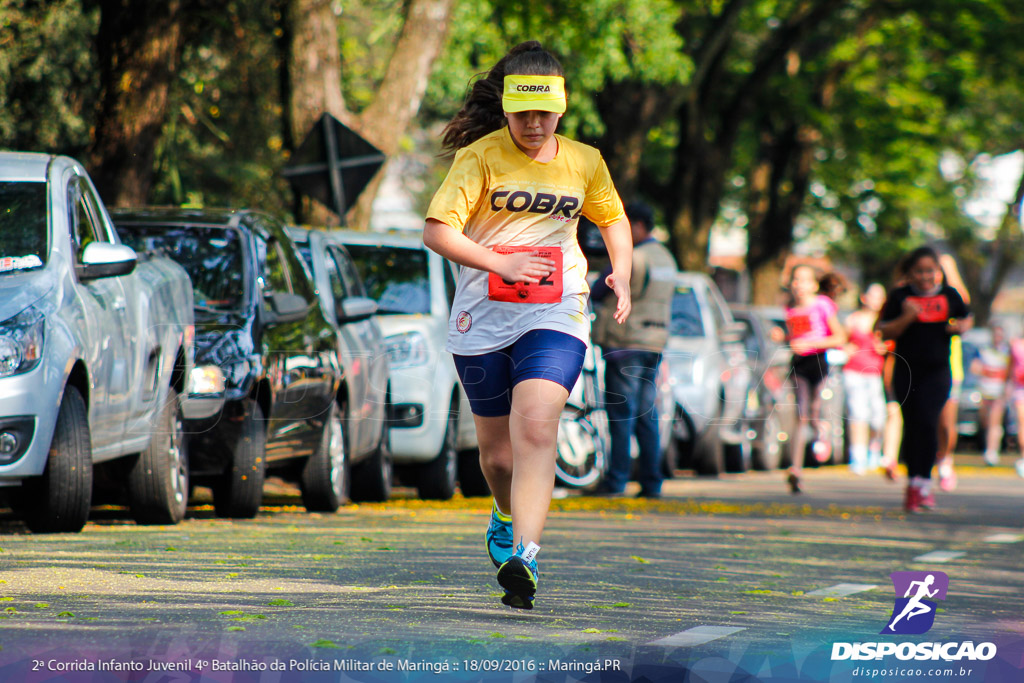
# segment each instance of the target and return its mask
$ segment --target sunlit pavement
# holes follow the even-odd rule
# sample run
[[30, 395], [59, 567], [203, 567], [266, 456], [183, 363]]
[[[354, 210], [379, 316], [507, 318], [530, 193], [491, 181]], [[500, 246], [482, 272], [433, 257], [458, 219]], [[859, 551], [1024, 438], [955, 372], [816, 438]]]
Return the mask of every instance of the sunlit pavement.
[[81, 534], [29, 535], [8, 514], [0, 524], [0, 646], [0, 679], [41, 656], [132, 657], [168, 661], [260, 657], [454, 662], [491, 655], [546, 662], [552, 657], [586, 660], [600, 656], [669, 668], [715, 656], [754, 670], [825, 653], [836, 640], [876, 639], [893, 607], [892, 571], [931, 569], [948, 573], [951, 587], [929, 636], [1018, 643], [1024, 639], [1024, 527], [1024, 481], [1016, 476], [1009, 456], [999, 468], [982, 468], [980, 456], [958, 456], [959, 488], [938, 496], [938, 510], [906, 516], [901, 507], [903, 486], [876, 474], [857, 476], [840, 466], [806, 470], [804, 495], [790, 495], [781, 472], [754, 472], [711, 479], [682, 475], [665, 483], [663, 500], [603, 499], [570, 493], [554, 501], [540, 556], [541, 577], [535, 610], [517, 612], [504, 607], [482, 544], [490, 500], [457, 498], [445, 503], [417, 501], [408, 493], [386, 504], [347, 506], [334, 515], [306, 514], [291, 486], [272, 484], [259, 518], [246, 521], [216, 520], [209, 505], [194, 506], [187, 521], [175, 527], [138, 527], [116, 508], [99, 509]]

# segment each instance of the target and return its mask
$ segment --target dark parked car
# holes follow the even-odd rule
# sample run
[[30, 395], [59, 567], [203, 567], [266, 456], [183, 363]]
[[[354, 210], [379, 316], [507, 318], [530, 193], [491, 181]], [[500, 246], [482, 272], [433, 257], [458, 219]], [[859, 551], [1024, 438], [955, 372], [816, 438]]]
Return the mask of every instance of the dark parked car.
[[752, 307], [731, 305], [734, 320], [744, 325], [743, 342], [749, 367], [749, 382], [742, 415], [752, 444], [752, 465], [755, 469], [773, 470], [791, 459], [790, 447], [792, 435], [797, 423], [795, 387], [790, 376], [790, 350], [771, 340], [771, 330], [776, 324]]
[[343, 407], [345, 461], [354, 460], [346, 490], [353, 500], [382, 500], [389, 498], [393, 479], [393, 465], [389, 447], [388, 410], [390, 392], [388, 359], [380, 326], [374, 315], [378, 308], [376, 301], [368, 297], [351, 257], [343, 245], [329, 241], [322, 231], [290, 227], [288, 231], [305, 263], [311, 270], [320, 305], [325, 317], [336, 322], [338, 330], [338, 353], [343, 374], [338, 398]]
[[192, 484], [211, 486], [217, 515], [240, 518], [253, 517], [258, 511], [268, 470], [299, 483], [308, 510], [333, 511], [342, 503], [345, 462], [342, 433], [344, 409], [339, 392], [342, 371], [338, 357], [338, 333], [332, 321], [325, 318], [305, 268], [282, 224], [270, 215], [250, 210], [134, 209], [114, 212], [113, 219], [124, 242], [145, 251], [162, 251], [185, 267], [192, 279], [196, 328], [193, 392], [207, 395], [206, 403], [192, 399], [186, 416]]

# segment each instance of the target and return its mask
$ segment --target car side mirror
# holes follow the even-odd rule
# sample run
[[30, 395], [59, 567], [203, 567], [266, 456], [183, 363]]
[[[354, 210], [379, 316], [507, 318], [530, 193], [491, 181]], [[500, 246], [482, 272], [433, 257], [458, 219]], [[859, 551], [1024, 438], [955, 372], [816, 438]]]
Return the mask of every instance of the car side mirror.
[[273, 292], [264, 296], [270, 307], [272, 315], [272, 321], [276, 323], [286, 323], [299, 321], [306, 317], [309, 310], [309, 304], [301, 295], [285, 292]]
[[376, 314], [378, 309], [378, 305], [376, 301], [367, 297], [349, 297], [341, 300], [337, 313], [338, 323], [342, 324], [359, 321], [367, 319]]
[[123, 276], [132, 273], [138, 263], [138, 255], [132, 248], [122, 244], [115, 244], [103, 242], [94, 242], [87, 245], [83, 251], [80, 262], [75, 268], [78, 278], [83, 281], [111, 277]]

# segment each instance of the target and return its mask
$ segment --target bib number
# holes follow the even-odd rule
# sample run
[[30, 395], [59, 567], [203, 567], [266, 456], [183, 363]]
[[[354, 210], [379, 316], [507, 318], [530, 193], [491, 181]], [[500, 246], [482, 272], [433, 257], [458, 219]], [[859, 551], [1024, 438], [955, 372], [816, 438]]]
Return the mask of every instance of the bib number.
[[908, 297], [908, 300], [920, 307], [920, 310], [917, 317], [917, 321], [925, 323], [930, 323], [947, 322], [949, 319], [949, 303], [946, 297], [941, 295], [926, 297]]
[[501, 246], [492, 248], [499, 254], [508, 254], [522, 252], [528, 252], [540, 257], [549, 259], [555, 262], [554, 271], [536, 283], [516, 282], [508, 282], [493, 272], [488, 275], [488, 300], [512, 303], [557, 303], [561, 301], [563, 289], [562, 252], [559, 247]]
[[786, 320], [791, 339], [798, 339], [811, 333], [813, 329], [812, 326], [810, 316], [806, 314], [794, 314]]

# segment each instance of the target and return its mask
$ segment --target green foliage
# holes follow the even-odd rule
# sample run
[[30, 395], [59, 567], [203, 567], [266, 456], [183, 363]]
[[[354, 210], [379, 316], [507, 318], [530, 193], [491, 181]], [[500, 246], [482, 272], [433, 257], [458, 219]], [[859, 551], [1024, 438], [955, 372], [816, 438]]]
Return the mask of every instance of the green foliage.
[[689, 60], [681, 50], [682, 40], [672, 27], [680, 14], [677, 4], [668, 0], [562, 0], [541, 4], [516, 0], [499, 2], [462, 0], [455, 7], [447, 44], [427, 91], [422, 118], [426, 121], [449, 118], [460, 108], [474, 76], [487, 72], [512, 46], [526, 40], [537, 40], [559, 58], [565, 70], [570, 106], [561, 125], [561, 131], [571, 136], [596, 137], [604, 131], [593, 101], [593, 95], [615, 81], [631, 79], [654, 84], [683, 83], [691, 67]]
[[377, 89], [383, 79], [394, 47], [401, 33], [404, 20], [404, 0], [354, 0], [345, 2], [338, 24], [340, 50], [343, 69], [342, 91], [348, 108], [355, 112], [361, 112], [375, 99]]
[[97, 66], [92, 41], [98, 27], [99, 11], [85, 11], [79, 0], [57, 0], [46, 3], [29, 2], [25, 0], [0, 0], [0, 148], [28, 151], [43, 151], [80, 155], [89, 145], [94, 103], [98, 96]]
[[287, 215], [291, 205], [291, 192], [279, 172], [288, 160], [284, 137], [282, 94], [280, 83], [282, 52], [279, 44], [281, 15], [279, 3], [262, 3], [251, 0], [239, 0], [233, 3], [201, 5], [192, 21], [178, 75], [178, 86], [172, 93], [169, 119], [157, 152], [156, 182], [150, 199], [155, 204], [253, 207]]
[[[831, 245], [834, 257], [861, 263], [868, 279], [887, 281], [898, 255], [925, 238], [946, 238], [964, 254], [981, 254], [985, 231], [965, 213], [964, 204], [976, 188], [971, 163], [982, 155], [1007, 153], [1024, 145], [1024, 125], [1016, 114], [1024, 105], [1024, 64], [1018, 40], [1011, 38], [1024, 28], [1019, 19], [1009, 20], [1004, 2], [979, 0], [975, 2], [927, 4], [881, 22], [864, 38], [851, 37], [836, 47], [834, 57], [852, 58], [862, 51], [838, 93], [834, 114], [825, 120], [825, 140], [815, 174], [820, 184], [809, 201], [810, 216], [825, 213], [845, 226], [847, 240]], [[963, 168], [959, 173], [949, 170], [956, 159]], [[1011, 50], [1016, 50], [1012, 68], [1007, 62]]]
[[[553, 0], [545, 4], [517, 0], [456, 0], [447, 41], [430, 79], [416, 130], [410, 131], [402, 147], [413, 152], [423, 198], [432, 194], [448, 164], [435, 156], [440, 128], [460, 108], [470, 83], [521, 40], [538, 39], [563, 61], [571, 103], [560, 132], [588, 141], [608, 141], [638, 130], [642, 133], [641, 188], [663, 216], [697, 200], [670, 183], [682, 164], [702, 172], [705, 149], [721, 154], [722, 178], [712, 213], [722, 205], [749, 210], [749, 175], [765, 152], [764, 142], [798, 125], [817, 131], [812, 179], [800, 228], [845, 237], [831, 240], [834, 257], [863, 263], [868, 277], [886, 279], [894, 256], [925, 235], [945, 237], [963, 253], [984, 254], [977, 240], [990, 238], [963, 211], [976, 183], [972, 161], [1024, 147], [1024, 46], [1024, 18], [1012, 0], [848, 0], [843, 3], [749, 0]], [[169, 117], [156, 151], [152, 203], [251, 206], [288, 215], [294, 198], [280, 174], [291, 146], [285, 112], [282, 16], [289, 0], [195, 1], [181, 12], [185, 46], [170, 100]], [[99, 2], [0, 0], [0, 147], [65, 153], [84, 158], [96, 126], [99, 81], [95, 37], [99, 24]], [[336, 4], [345, 103], [354, 112], [363, 111], [376, 97], [405, 19], [406, 0], [347, 0]], [[751, 75], [797, 12], [834, 7], [783, 46], [784, 58], [755, 81]], [[602, 104], [645, 90], [657, 93], [659, 106], [653, 118], [612, 119]], [[779, 169], [778, 188], [794, 188], [793, 167]], [[822, 102], [822, 83], [838, 72], [832, 101]], [[735, 21], [722, 30], [722, 12], [739, 6]], [[752, 90], [758, 91], [752, 107], [736, 106]], [[706, 52], [720, 43], [720, 57], [707, 61]], [[961, 172], [949, 173], [950, 160], [960, 160]], [[697, 141], [707, 148], [679, 148]]]

